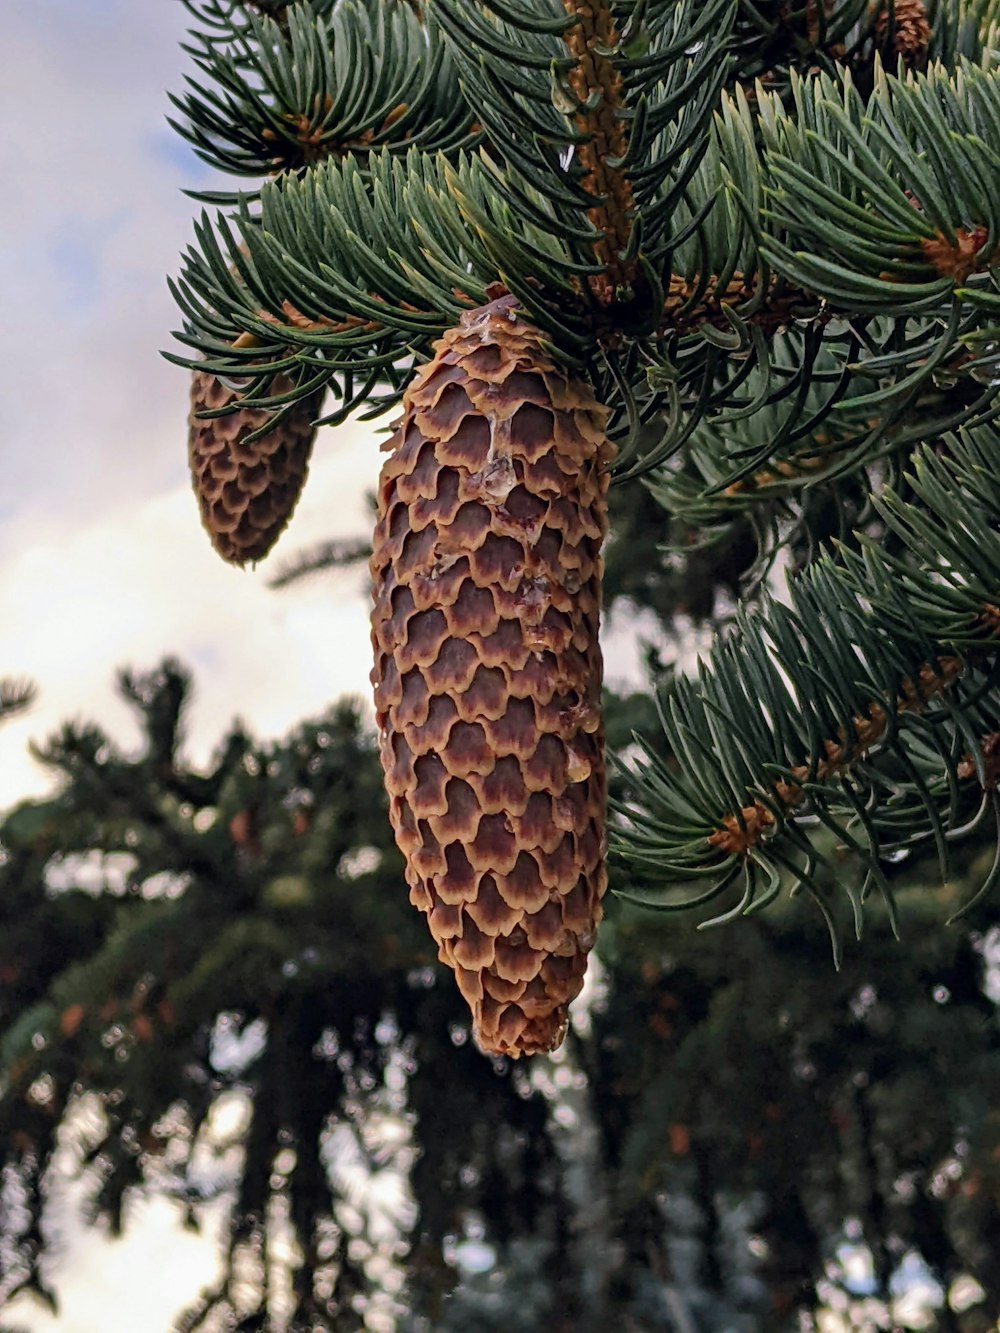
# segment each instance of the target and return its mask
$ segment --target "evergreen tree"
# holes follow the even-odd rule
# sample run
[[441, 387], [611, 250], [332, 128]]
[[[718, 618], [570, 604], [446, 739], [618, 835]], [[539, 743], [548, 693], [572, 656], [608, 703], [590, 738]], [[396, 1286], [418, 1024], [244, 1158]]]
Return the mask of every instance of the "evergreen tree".
[[[210, 773], [191, 772], [178, 754], [188, 675], [174, 662], [144, 677], [123, 673], [119, 684], [143, 723], [144, 745], [138, 758], [127, 757], [96, 727], [66, 725], [38, 754], [64, 776], [61, 790], [49, 801], [23, 803], [3, 822], [1, 867], [0, 1136], [6, 1156], [2, 1295], [27, 1284], [45, 1293], [40, 1221], [46, 1174], [59, 1140], [94, 1177], [93, 1210], [120, 1229], [125, 1193], [137, 1183], [179, 1199], [191, 1210], [231, 1184], [234, 1149], [241, 1155], [224, 1282], [183, 1325], [193, 1329], [219, 1317], [262, 1321], [290, 1302], [298, 1329], [329, 1317], [337, 1328], [360, 1327], [372, 1293], [393, 1308], [390, 1279], [402, 1239], [438, 1257], [418, 1275], [432, 1294], [450, 1277], [440, 1247], [482, 1195], [498, 1195], [490, 1216], [501, 1237], [530, 1231], [557, 1172], [543, 1104], [506, 1070], [498, 1075], [471, 1045], [460, 998], [437, 983], [432, 951], [400, 892], [399, 858], [389, 843], [374, 743], [350, 703], [297, 730], [284, 745], [260, 746], [237, 727], [224, 741]], [[288, 1231], [302, 1248], [291, 1293], [283, 1295], [270, 1252]], [[244, 1130], [222, 1131], [215, 1123], [226, 1098], [253, 1107]], [[366, 1197], [366, 1183], [395, 1184], [384, 1219]], [[413, 1122], [417, 1116], [433, 1119], [414, 1165]]]
[[[374, 548], [376, 699], [392, 817], [412, 894], [472, 1008], [479, 1042], [498, 1052], [547, 1049], [559, 1041], [601, 913], [604, 777], [597, 622], [607, 479], [613, 479], [611, 541], [631, 540], [629, 586], [671, 617], [681, 605], [661, 574], [671, 551], [730, 553], [736, 608], [693, 676], [667, 674], [655, 684], [658, 720], [613, 759], [627, 768], [611, 836], [647, 907], [714, 904], [715, 921], [758, 911], [787, 890], [815, 901], [839, 952], [844, 920], [859, 930], [867, 901], [878, 896], [898, 929], [889, 866], [932, 845], [947, 883], [957, 846], [983, 837], [998, 849], [974, 897], [1000, 879], [995, 757], [1000, 716], [994, 673], [998, 580], [997, 273], [1000, 260], [998, 6], [990, 0], [832, 0], [795, 6], [732, 0], [341, 0], [281, 5], [189, 0], [198, 77], [178, 103], [181, 130], [212, 165], [246, 178], [244, 190], [212, 194], [175, 288], [184, 317], [180, 361], [227, 390], [198, 420], [267, 413], [220, 453], [205, 521], [226, 534], [250, 506], [274, 511], [265, 464], [252, 453], [321, 392], [325, 423], [402, 408], [380, 483]], [[778, 560], [796, 572], [785, 600], [766, 577]]]
[[[171, 661], [145, 676], [123, 673], [120, 684], [142, 724], [142, 749], [127, 756], [95, 727], [69, 725], [38, 751], [62, 778], [55, 796], [14, 808], [0, 826], [0, 1130], [4, 1164], [0, 1241], [0, 1302], [17, 1329], [18, 1290], [48, 1299], [59, 1247], [43, 1216], [68, 1169], [84, 1172], [92, 1214], [119, 1230], [132, 1191], [174, 1198], [195, 1226], [212, 1199], [225, 1198], [228, 1223], [222, 1282], [179, 1322], [178, 1328], [447, 1330], [553, 1326], [557, 1329], [790, 1333], [836, 1295], [887, 1311], [903, 1259], [917, 1253], [941, 1289], [973, 1291], [968, 1310], [939, 1312], [938, 1333], [985, 1333], [1000, 1314], [995, 1252], [1000, 1236], [1000, 1061], [988, 913], [978, 908], [977, 933], [941, 933], [933, 921], [962, 897], [920, 885], [905, 892], [911, 947], [902, 952], [883, 922], [833, 970], [823, 924], [788, 900], [731, 931], [708, 933], [622, 905], [601, 933], [601, 974], [583, 1022], [555, 1058], [527, 1065], [485, 1058], [472, 1043], [466, 1008], [404, 896], [401, 861], [388, 833], [375, 742], [348, 704], [268, 745], [234, 727], [207, 773], [191, 769], [181, 751], [187, 673]], [[856, 1291], [843, 1257], [852, 1244], [872, 1270], [866, 1292]], [[615, 704], [608, 713], [613, 744], [633, 711]]]
[[[781, 1333], [808, 1326], [823, 1302], [869, 1301], [857, 1322], [888, 1326], [903, 1259], [916, 1253], [950, 1302], [934, 1316], [938, 1333], [983, 1333], [996, 1323], [1000, 1137], [988, 892], [1000, 875], [996, 662], [1000, 434], [996, 426], [1000, 8], [991, 0], [827, 0], [796, 5], [687, 0], [188, 0], [196, 75], [178, 101], [178, 127], [211, 164], [244, 178], [245, 190], [212, 194], [176, 287], [193, 390], [191, 465], [204, 523], [225, 559], [258, 560], [274, 545], [297, 499], [319, 424], [403, 409], [379, 492], [373, 566], [383, 599], [376, 700], [400, 854], [390, 845], [375, 744], [350, 706], [267, 746], [234, 729], [209, 773], [191, 772], [178, 751], [186, 675], [176, 664], [121, 681], [144, 721], [144, 750], [129, 758], [96, 728], [68, 727], [43, 752], [64, 777], [56, 797], [16, 808], [0, 829], [0, 1141], [4, 1147], [1, 1292], [46, 1291], [41, 1219], [58, 1141], [91, 1173], [94, 1211], [119, 1223], [129, 1188], [179, 1197], [195, 1219], [211, 1192], [233, 1193], [224, 1279], [182, 1326], [292, 1329], [530, 1327]], [[515, 798], [491, 806], [489, 766], [429, 739], [410, 746], [403, 700], [420, 679], [472, 728], [508, 719], [525, 791], [541, 792], [575, 865], [550, 872]], [[615, 912], [598, 939], [601, 973], [563, 1052], [523, 1067], [476, 1051], [462, 998], [434, 964], [435, 943], [470, 1003], [480, 1044], [517, 1055], [558, 1041], [593, 938], [605, 873], [586, 849], [603, 816], [602, 725], [612, 759]], [[608, 480], [605, 604], [646, 608], [658, 623], [649, 695], [594, 705], [600, 676], [596, 621]], [[474, 891], [448, 903], [421, 852], [473, 863]], [[693, 676], [674, 670], [672, 644], [691, 622], [717, 635]], [[486, 621], [452, 622], [484, 594], [511, 634], [488, 659]], [[514, 842], [472, 862], [480, 826], [500, 813]], [[528, 763], [555, 739], [575, 753], [527, 785]], [[692, 903], [735, 926], [703, 935], [678, 909]], [[359, 553], [342, 546], [299, 559], [290, 574]], [[863, 947], [844, 948], [842, 924], [873, 920]], [[473, 683], [485, 669], [503, 677], [493, 706]], [[403, 872], [435, 939], [401, 903]], [[852, 1245], [870, 1271], [860, 1287], [844, 1263]], [[457, 563], [419, 548], [428, 527]], [[787, 599], [772, 590], [775, 568], [793, 572]], [[516, 675], [538, 650], [530, 688]]]

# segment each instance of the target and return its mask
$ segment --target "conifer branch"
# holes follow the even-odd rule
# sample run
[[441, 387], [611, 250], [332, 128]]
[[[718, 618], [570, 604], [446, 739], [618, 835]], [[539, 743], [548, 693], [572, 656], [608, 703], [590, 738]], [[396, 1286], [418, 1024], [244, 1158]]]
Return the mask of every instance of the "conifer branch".
[[859, 83], [869, 86], [876, 61], [894, 70], [900, 60], [909, 69], [923, 69], [936, 60], [952, 66], [961, 58], [979, 62], [992, 43], [990, 32], [1000, 16], [997, 0], [877, 0], [874, 4], [855, 0], [815, 0], [779, 6], [763, 5], [742, 0], [734, 38], [741, 80], [748, 89], [756, 76], [763, 74], [769, 88], [787, 91], [791, 70], [818, 69], [832, 74], [838, 66], [850, 68]]
[[36, 697], [36, 688], [32, 681], [10, 678], [1, 678], [0, 683], [0, 722], [4, 721], [29, 707]]
[[[454, 66], [436, 29], [426, 29], [418, 15], [401, 0], [349, 0], [334, 7], [270, 7], [229, 28], [225, 42], [214, 29], [192, 31], [191, 53], [201, 74], [183, 97], [170, 96], [184, 119], [170, 122], [208, 164], [239, 176], [266, 177], [289, 171], [298, 173], [329, 157], [355, 157], [362, 163], [385, 147], [397, 153], [413, 146], [450, 152], [475, 145], [478, 135], [458, 90]], [[194, 194], [211, 203], [235, 202], [239, 195], [216, 192]]]
[[[775, 782], [773, 792], [786, 817], [805, 806], [809, 799], [809, 783], [828, 784], [847, 777], [889, 733], [889, 712], [880, 701], [871, 701], [866, 714], [852, 716], [849, 727], [839, 726], [836, 737], [823, 740], [821, 750], [806, 762], [793, 766], [786, 777]], [[725, 816], [720, 827], [708, 836], [708, 842], [727, 854], [746, 859], [776, 825], [776, 817], [762, 801], [755, 801], [734, 815]], [[936, 697], [944, 693], [964, 671], [964, 664], [959, 657], [947, 656], [921, 666], [916, 681], [905, 675], [893, 710], [896, 715], [925, 712]], [[956, 771], [959, 777], [972, 777], [976, 771], [976, 765], [964, 758]]]
[[[623, 806], [619, 845], [632, 864], [650, 874], [659, 865], [668, 887], [687, 877], [706, 878], [712, 888], [695, 901], [707, 901], [739, 878], [745, 887], [738, 911], [752, 910], [775, 895], [785, 873], [814, 893], [814, 869], [830, 855], [821, 845], [829, 833], [863, 862], [869, 883], [889, 895], [882, 862], [930, 841], [947, 876], [950, 844], [977, 832], [992, 806], [989, 761], [1000, 715], [995, 695], [1000, 569], [994, 538], [1000, 507], [995, 458], [1000, 439], [994, 427], [951, 436], [947, 454], [923, 447], [906, 477], [909, 499], [887, 488], [873, 502], [904, 550], [897, 556], [865, 537], [859, 553], [843, 550], [838, 564], [824, 557], [793, 583], [788, 607], [767, 596], [757, 610], [740, 610], [734, 631], [702, 666], [697, 682], [679, 679], [662, 699], [661, 716], [671, 762], [642, 740], [631, 795]], [[642, 895], [669, 908], [678, 906], [672, 887]], [[978, 795], [968, 789], [975, 774]]]
[[657, 334], [661, 338], [673, 334], [684, 335], [707, 327], [730, 333], [734, 328], [732, 314], [745, 314], [746, 324], [772, 334], [787, 327], [796, 321], [815, 320], [824, 314], [822, 302], [805, 290], [774, 278], [762, 292], [758, 279], [736, 272], [724, 282], [718, 273], [692, 279], [679, 275], [671, 275]]
[[320, 543], [300, 553], [281, 564], [270, 580], [268, 586], [275, 589], [281, 589], [317, 573], [323, 573], [356, 565], [368, 560], [371, 554], [371, 541], [362, 539], [340, 539]]

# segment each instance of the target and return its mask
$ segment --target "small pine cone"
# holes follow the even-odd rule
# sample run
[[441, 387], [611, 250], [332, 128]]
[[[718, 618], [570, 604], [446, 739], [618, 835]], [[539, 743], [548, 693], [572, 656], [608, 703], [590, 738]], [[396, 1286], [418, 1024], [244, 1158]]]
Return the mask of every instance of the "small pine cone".
[[[922, 64], [926, 58], [931, 35], [931, 28], [924, 0], [895, 0], [893, 30], [891, 36], [892, 50], [910, 66]], [[890, 37], [890, 12], [888, 4], [883, 4], [876, 22], [875, 35], [878, 46], [883, 49]]]
[[[269, 412], [259, 408], [243, 408], [221, 417], [201, 418], [196, 413], [230, 404], [238, 395], [209, 373], [195, 369], [192, 377], [188, 443], [191, 473], [202, 522], [216, 551], [228, 562], [240, 565], [260, 560], [268, 554], [289, 521], [304, 484], [316, 430], [312, 423], [322, 404], [322, 390], [301, 401], [272, 431], [246, 444], [245, 437], [265, 422]], [[291, 390], [292, 384], [285, 376], [277, 376], [270, 387], [276, 395]]]
[[436, 357], [412, 381], [380, 480], [372, 562], [375, 699], [393, 828], [406, 862], [411, 901], [427, 915], [432, 934], [473, 1012], [475, 1036], [483, 1050], [513, 1056], [552, 1050], [565, 1034], [568, 1005], [580, 990], [605, 891], [606, 787], [600, 702], [602, 659], [597, 636], [610, 448], [605, 433], [606, 414], [587, 385], [557, 366], [510, 296], [468, 314], [436, 344]]

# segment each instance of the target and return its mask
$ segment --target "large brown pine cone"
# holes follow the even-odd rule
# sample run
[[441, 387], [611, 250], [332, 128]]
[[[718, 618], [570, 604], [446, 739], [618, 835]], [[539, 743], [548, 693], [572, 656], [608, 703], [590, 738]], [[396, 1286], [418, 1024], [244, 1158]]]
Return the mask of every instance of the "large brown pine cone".
[[564, 1036], [569, 1002], [579, 993], [605, 890], [606, 785], [600, 700], [602, 661], [598, 640], [601, 577], [610, 448], [605, 433], [606, 414], [588, 385], [557, 365], [509, 296], [468, 314], [436, 344], [436, 355], [411, 383], [381, 476], [372, 562], [375, 699], [393, 827], [406, 862], [411, 901], [426, 914], [442, 960], [450, 965], [473, 1012], [475, 1036], [485, 1051], [514, 1055], [552, 1050]]
[[[227, 415], [205, 419], [196, 415], [201, 410], [218, 408], [232, 402], [238, 395], [208, 372], [195, 370], [192, 377], [189, 428], [189, 464], [202, 522], [216, 551], [227, 561], [239, 565], [260, 560], [268, 554], [289, 521], [304, 484], [316, 431], [312, 423], [321, 410], [322, 391], [303, 400], [272, 430], [248, 444], [245, 437], [265, 423], [268, 413], [260, 408], [243, 408]], [[293, 385], [285, 376], [276, 376], [270, 391], [276, 394], [288, 392]]]

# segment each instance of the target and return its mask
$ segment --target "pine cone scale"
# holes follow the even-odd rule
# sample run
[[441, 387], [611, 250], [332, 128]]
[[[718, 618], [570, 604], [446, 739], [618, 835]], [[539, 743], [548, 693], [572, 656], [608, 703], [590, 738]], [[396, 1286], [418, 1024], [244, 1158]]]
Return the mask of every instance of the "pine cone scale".
[[473, 1012], [477, 1039], [486, 1050], [515, 1054], [551, 1049], [563, 1036], [568, 1004], [579, 991], [601, 909], [606, 794], [600, 712], [601, 659], [598, 634], [607, 455], [604, 415], [589, 386], [566, 375], [547, 355], [536, 332], [517, 318], [508, 299], [469, 315], [439, 343], [436, 357], [417, 375], [404, 400], [404, 413], [379, 482], [379, 519], [373, 548], [375, 689], [391, 815], [406, 865], [412, 903], [427, 914], [429, 927]]

